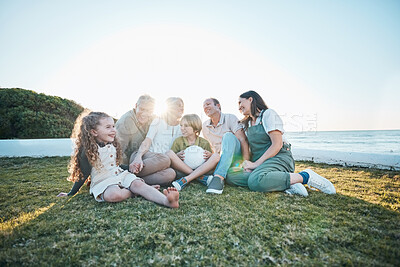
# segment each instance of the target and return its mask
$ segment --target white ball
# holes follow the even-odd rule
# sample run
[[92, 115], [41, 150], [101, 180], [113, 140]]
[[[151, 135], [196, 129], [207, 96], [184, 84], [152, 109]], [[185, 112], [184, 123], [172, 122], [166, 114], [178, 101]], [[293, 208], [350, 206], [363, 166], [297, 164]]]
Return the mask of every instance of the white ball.
[[204, 155], [204, 149], [198, 146], [194, 145], [189, 147], [184, 150], [184, 163], [187, 164], [190, 168], [195, 169], [205, 162]]

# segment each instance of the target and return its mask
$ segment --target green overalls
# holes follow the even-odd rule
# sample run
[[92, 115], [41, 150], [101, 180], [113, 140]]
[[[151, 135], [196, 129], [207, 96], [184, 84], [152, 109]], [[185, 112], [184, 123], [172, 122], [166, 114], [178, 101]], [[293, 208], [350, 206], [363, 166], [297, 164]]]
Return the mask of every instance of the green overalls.
[[[248, 186], [250, 190], [262, 192], [283, 191], [290, 187], [290, 177], [289, 173], [294, 173], [295, 165], [290, 148], [290, 144], [284, 144], [278, 154], [273, 157], [266, 160], [259, 166], [251, 172], [246, 172], [241, 168], [239, 169], [234, 167], [229, 169], [226, 180], [227, 183], [238, 186]], [[254, 162], [260, 158], [268, 149], [272, 144], [270, 137], [266, 132], [262, 124], [262, 118], [264, 111], [262, 111], [261, 113], [260, 124], [247, 128], [247, 135], [252, 155], [251, 160]]]

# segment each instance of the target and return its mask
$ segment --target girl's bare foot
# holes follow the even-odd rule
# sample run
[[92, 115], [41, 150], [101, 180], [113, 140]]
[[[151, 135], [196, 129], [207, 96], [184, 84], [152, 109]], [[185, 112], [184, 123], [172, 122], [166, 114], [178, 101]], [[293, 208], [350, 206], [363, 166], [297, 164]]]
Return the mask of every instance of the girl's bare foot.
[[173, 208], [178, 208], [179, 206], [179, 193], [177, 189], [173, 187], [168, 187], [168, 188], [163, 190], [164, 195], [166, 196], [168, 201], [166, 204], [166, 206]]

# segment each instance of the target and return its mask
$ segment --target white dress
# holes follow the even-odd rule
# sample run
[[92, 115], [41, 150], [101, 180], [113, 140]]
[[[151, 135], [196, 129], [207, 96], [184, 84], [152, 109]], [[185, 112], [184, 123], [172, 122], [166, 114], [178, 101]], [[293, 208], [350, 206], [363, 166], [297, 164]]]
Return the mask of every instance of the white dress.
[[98, 147], [99, 157], [103, 167], [99, 170], [92, 166], [91, 175], [91, 181], [90, 192], [98, 202], [104, 202], [102, 195], [109, 185], [118, 185], [122, 188], [129, 189], [131, 183], [136, 179], [140, 179], [133, 174], [127, 171], [122, 170], [119, 166], [116, 165], [116, 148], [112, 144], [108, 144], [103, 147]]

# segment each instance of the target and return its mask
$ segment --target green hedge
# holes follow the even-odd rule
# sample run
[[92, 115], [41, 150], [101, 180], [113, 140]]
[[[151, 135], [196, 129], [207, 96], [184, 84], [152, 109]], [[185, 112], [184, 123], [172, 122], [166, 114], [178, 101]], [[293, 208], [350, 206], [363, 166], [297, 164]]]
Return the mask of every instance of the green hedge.
[[83, 111], [83, 107], [73, 101], [55, 96], [50, 96], [43, 94], [39, 94], [33, 91], [17, 88], [4, 88], [0, 90], [0, 139], [21, 138], [65, 138], [70, 136], [72, 131], [75, 120], [79, 114]]

